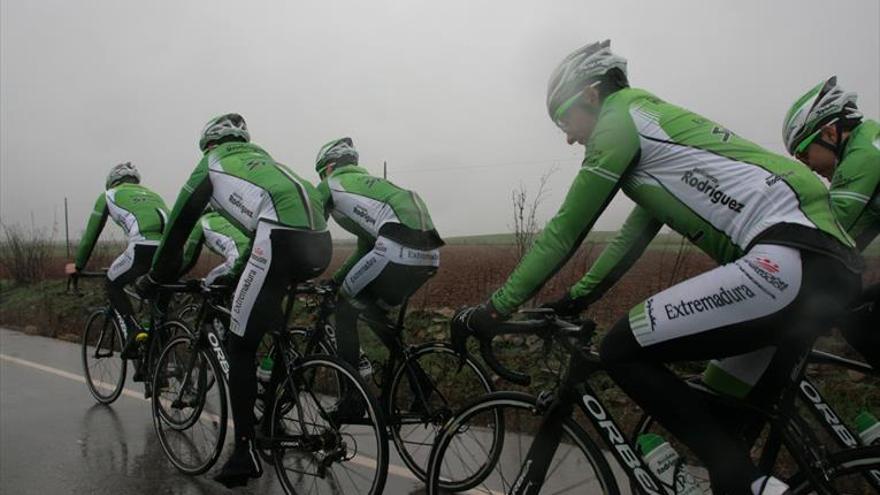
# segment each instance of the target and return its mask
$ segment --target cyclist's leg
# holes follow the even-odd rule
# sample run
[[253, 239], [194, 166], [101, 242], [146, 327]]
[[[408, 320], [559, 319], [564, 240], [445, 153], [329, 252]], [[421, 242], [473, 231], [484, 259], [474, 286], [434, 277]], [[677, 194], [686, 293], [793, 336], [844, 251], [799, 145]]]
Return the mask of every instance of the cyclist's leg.
[[255, 235], [252, 253], [240, 278], [232, 302], [230, 332], [227, 348], [230, 362], [229, 387], [235, 432], [235, 450], [215, 479], [228, 487], [246, 484], [248, 478], [260, 476], [262, 472], [253, 443], [255, 418], [253, 412], [256, 395], [256, 379], [255, 356], [258, 345], [266, 331], [283, 325], [282, 301], [290, 284], [298, 280], [304, 280], [318, 275], [326, 268], [333, 250], [327, 232], [310, 232], [290, 229], [261, 222]]
[[111, 305], [122, 318], [123, 326], [123, 331], [126, 335], [126, 345], [123, 351], [123, 357], [127, 357], [131, 353], [136, 333], [137, 325], [133, 318], [133, 310], [130, 300], [124, 290], [125, 286], [133, 282], [140, 276], [148, 272], [150, 268], [153, 256], [157, 247], [156, 243], [131, 243], [127, 248], [112, 264], [107, 273], [106, 284], [107, 295]]
[[730, 493], [748, 493], [750, 484], [759, 474], [750, 459], [744, 443], [726, 431], [713, 417], [703, 399], [662, 364], [669, 362], [724, 357], [754, 351], [800, 334], [805, 347], [823, 327], [830, 325], [836, 307], [844, 307], [858, 286], [857, 278], [832, 259], [780, 246], [758, 245], [739, 260], [698, 276], [657, 294], [635, 308], [609, 332], [602, 344], [601, 354], [611, 376], [631, 397], [692, 449], [709, 467], [714, 486]]
[[232, 275], [232, 271], [236, 260], [234, 259], [227, 259], [221, 264], [213, 268], [204, 278], [204, 283], [207, 285], [211, 285], [216, 282], [229, 279]]
[[841, 333], [850, 345], [861, 354], [870, 365], [876, 369], [880, 369], [880, 284], [874, 284], [863, 292], [858, 304], [841, 326]]

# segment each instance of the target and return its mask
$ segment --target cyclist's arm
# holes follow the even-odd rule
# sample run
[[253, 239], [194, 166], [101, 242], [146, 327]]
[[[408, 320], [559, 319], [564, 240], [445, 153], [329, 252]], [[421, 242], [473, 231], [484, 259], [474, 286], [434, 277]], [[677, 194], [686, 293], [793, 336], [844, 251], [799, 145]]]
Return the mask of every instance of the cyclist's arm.
[[105, 193], [101, 193], [96, 201], [88, 222], [86, 230], [81, 239], [79, 244], [75, 261], [75, 266], [77, 270], [82, 270], [88, 261], [96, 244], [97, 240], [105, 225], [109, 214], [108, 208], [106, 204], [106, 197]]
[[630, 214], [618, 233], [606, 247], [591, 267], [588, 273], [570, 289], [569, 296], [574, 299], [579, 298], [584, 298], [587, 305], [591, 304], [603, 296], [629, 269], [641, 255], [662, 226], [662, 222], [658, 221], [645, 209], [637, 205]]
[[333, 274], [332, 278], [336, 283], [341, 284], [344, 280], [351, 268], [373, 248], [373, 243], [359, 237], [357, 241], [357, 246], [355, 250], [337, 271]]
[[603, 114], [591, 140], [588, 145], [585, 160], [558, 212], [537, 238], [533, 246], [520, 262], [503, 286], [492, 295], [491, 302], [495, 309], [503, 314], [509, 314], [531, 297], [561, 268], [576, 251], [593, 225], [620, 187], [621, 178], [632, 164], [638, 161], [639, 153], [639, 137], [625, 108], [615, 113]]
[[205, 240], [203, 226], [200, 220], [193, 228], [184, 246], [182, 265], [179, 275], [181, 277], [193, 269], [199, 258]]
[[207, 156], [199, 164], [181, 190], [173, 208], [159, 247], [153, 259], [150, 275], [153, 280], [160, 283], [172, 281], [180, 271], [181, 258], [180, 253], [185, 242], [209, 201], [212, 193], [212, 186], [208, 173]]
[[329, 218], [333, 205], [332, 196], [327, 179], [326, 178], [317, 185], [316, 189], [318, 193], [318, 200], [323, 206], [325, 221]]
[[880, 194], [880, 163], [878, 163], [878, 155], [867, 150], [858, 150], [847, 156], [835, 172], [830, 189], [831, 203], [834, 214], [841, 226], [857, 240], [859, 249], [863, 249], [876, 236], [880, 217], [877, 195]]

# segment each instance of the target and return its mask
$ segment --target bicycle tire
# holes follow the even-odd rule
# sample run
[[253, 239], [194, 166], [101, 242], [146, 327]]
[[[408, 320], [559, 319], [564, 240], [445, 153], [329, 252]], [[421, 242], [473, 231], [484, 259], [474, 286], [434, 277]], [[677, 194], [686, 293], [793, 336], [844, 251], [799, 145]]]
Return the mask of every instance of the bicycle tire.
[[[153, 425], [163, 451], [174, 467], [183, 473], [192, 475], [204, 473], [214, 465], [222, 452], [228, 425], [227, 394], [222, 368], [213, 353], [189, 336], [178, 336], [170, 341], [161, 352], [154, 372], [153, 383], [162, 384], [165, 377], [169, 386], [173, 381], [172, 377], [162, 375], [171, 368], [165, 364], [170, 363], [176, 352], [192, 353], [189, 360], [179, 360], [188, 363], [193, 363], [185, 373], [191, 373], [197, 364], [202, 367], [201, 374], [207, 375], [205, 380], [198, 383], [210, 384], [211, 389], [216, 389], [217, 399], [210, 402], [216, 407], [206, 408], [208, 390], [201, 390], [195, 396], [198, 402], [194, 409], [199, 411], [195, 421], [189, 421], [189, 428], [179, 429], [180, 423], [175, 428], [163, 418], [163, 410], [168, 406], [167, 401], [173, 401], [174, 393], [168, 394], [162, 392], [169, 387], [163, 386], [155, 388], [151, 402], [152, 408]], [[194, 443], [185, 436], [187, 432], [203, 423], [214, 440], [206, 448], [211, 449], [190, 463], [186, 461], [176, 442], [186, 443], [187, 449]]]
[[[462, 406], [474, 397], [482, 396], [495, 390], [491, 376], [480, 362], [467, 355], [461, 360], [460, 355], [448, 344], [436, 342], [423, 344], [414, 349], [405, 361], [399, 364], [393, 376], [387, 398], [388, 423], [391, 437], [402, 460], [418, 479], [423, 482], [427, 479], [427, 461], [437, 433], [445, 422]], [[407, 366], [431, 380], [430, 386], [435, 393], [430, 393], [426, 404], [417, 398], [410, 384], [411, 378], [408, 373]], [[419, 425], [425, 427], [430, 436], [415, 442], [407, 438], [412, 431], [403, 431], [407, 425]], [[404, 424], [402, 417], [415, 406], [425, 409], [420, 420]], [[446, 366], [459, 368], [448, 387], [439, 384], [443, 370]], [[444, 356], [445, 366], [428, 362], [430, 356]], [[466, 384], [462, 382], [460, 373], [470, 371], [472, 375]], [[452, 490], [458, 488], [453, 484], [444, 483], [443, 487]], [[441, 404], [436, 404], [435, 399], [439, 399]], [[419, 361], [423, 361], [426, 366], [422, 366]], [[430, 368], [430, 372], [426, 372], [425, 368]]]
[[[86, 383], [92, 397], [101, 404], [111, 404], [119, 397], [124, 387], [127, 370], [127, 362], [121, 358], [121, 353], [125, 340], [111, 311], [105, 308], [94, 312], [88, 317], [83, 333], [81, 344], [81, 355], [84, 374]], [[96, 343], [100, 345], [105, 342], [109, 344], [109, 356], [101, 357], [99, 362], [111, 365], [114, 361], [119, 364], [118, 377], [109, 381], [96, 377], [89, 362], [89, 357], [93, 349], [92, 344]], [[94, 358], [98, 359], [98, 349], [94, 349]], [[110, 390], [105, 394], [100, 390]], [[109, 328], [110, 334], [106, 333]], [[98, 332], [97, 336], [92, 334]]]
[[[841, 487], [832, 485], [832, 490], [841, 493], [869, 493], [870, 488], [865, 480], [868, 476], [880, 476], [872, 473], [880, 473], [880, 445], [843, 450], [831, 455], [829, 459], [830, 482], [838, 483], [843, 482], [849, 482], [854, 484], [861, 483], [857, 488], [862, 488], [862, 492], [849, 492], [841, 491]], [[787, 482], [793, 495], [815, 493], [818, 489], [813, 486], [804, 473], [796, 473]], [[848, 485], [845, 489], [851, 489]]]
[[[506, 438], [512, 431], [506, 423], [503, 409], [519, 410], [529, 415], [537, 422], [541, 420], [537, 397], [519, 392], [503, 391], [488, 394], [469, 403], [447, 422], [440, 434], [431, 454], [428, 473], [427, 491], [428, 495], [439, 495], [446, 492], [440, 482], [446, 452], [457, 435], [469, 428], [466, 423], [475, 416], [494, 409], [501, 409], [502, 413], [492, 412], [491, 416], [502, 417], [501, 425], [504, 429], [502, 441], [497, 443], [488, 451], [482, 449], [487, 461], [485, 465], [478, 467], [475, 473], [458, 490], [466, 489], [471, 490], [484, 483], [496, 466], [502, 456], [501, 448], [511, 439]], [[558, 472], [560, 464], [554, 467], [552, 462], [547, 474], [547, 481], [552, 479], [554, 483], [564, 485], [560, 491], [557, 485], [552, 493], [566, 493], [561, 490], [570, 490], [574, 493], [600, 493], [615, 495], [620, 493], [616, 480], [611, 469], [601, 451], [589, 437], [580, 425], [569, 416], [563, 420], [563, 434], [570, 438], [566, 452], [560, 461], [565, 461], [572, 452], [580, 451], [584, 458], [581, 462], [575, 462], [574, 470], [580, 477], [588, 466], [592, 469], [592, 475], [586, 473], [588, 477], [583, 481], [572, 483], [570, 479], [563, 479], [566, 473]], [[498, 493], [496, 489], [485, 487], [491, 493]], [[505, 484], [505, 479], [502, 473], [499, 480]], [[528, 446], [519, 451], [528, 452]], [[507, 493], [507, 488], [500, 492]], [[587, 485], [587, 481], [594, 483]]]
[[[387, 478], [388, 464], [388, 443], [386, 426], [377, 402], [359, 375], [351, 366], [335, 357], [326, 355], [312, 355], [297, 359], [288, 371], [273, 404], [269, 443], [287, 436], [305, 439], [320, 439], [320, 449], [315, 446], [298, 449], [272, 446], [275, 471], [285, 492], [289, 494], [316, 493], [365, 493], [373, 495], [382, 493]], [[375, 441], [375, 452], [360, 455], [356, 438], [361, 425], [344, 423], [336, 426], [328, 419], [327, 406], [339, 403], [343, 393], [331, 395], [332, 391], [322, 388], [327, 382], [317, 375], [319, 368], [330, 374], [328, 380], [342, 380], [362, 401], [371, 435]], [[360, 480], [367, 476], [364, 472], [375, 473], [366, 492], [355, 492], [363, 483], [342, 489], [335, 485], [338, 480]], [[346, 470], [347, 477], [336, 476], [335, 470], [329, 475], [316, 466], [313, 473], [308, 464], [319, 460], [324, 470], [338, 467]], [[286, 461], [293, 465], [306, 464], [305, 468], [287, 468]], [[353, 455], [348, 457], [348, 441], [353, 445]], [[303, 483], [318, 491], [312, 492], [303, 488]], [[306, 455], [296, 456], [300, 450]], [[293, 401], [293, 407], [285, 407]], [[341, 454], [341, 459], [332, 460]]]

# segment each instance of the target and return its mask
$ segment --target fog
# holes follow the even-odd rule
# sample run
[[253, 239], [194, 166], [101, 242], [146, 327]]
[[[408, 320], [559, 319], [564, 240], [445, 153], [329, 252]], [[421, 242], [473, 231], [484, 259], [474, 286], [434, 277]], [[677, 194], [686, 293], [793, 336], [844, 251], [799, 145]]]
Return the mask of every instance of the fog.
[[[880, 3], [875, 0], [830, 1], [667, 1], [663, 2], [503, 1], [239, 2], [4, 0], [0, 16], [0, 222], [48, 228], [63, 222], [63, 199], [69, 198], [72, 237], [78, 237], [112, 164], [130, 160], [141, 170], [144, 184], [162, 194], [170, 206], [200, 156], [197, 144], [202, 125], [213, 115], [235, 111], [246, 117], [254, 141], [310, 181], [317, 182], [312, 163], [319, 147], [332, 138], [351, 135], [359, 149], [363, 165], [379, 174], [387, 161], [390, 179], [423, 195], [441, 235], [455, 236], [509, 231], [511, 190], [521, 184], [534, 191], [542, 174], [557, 166], [539, 215], [543, 221], [553, 215], [580, 163], [583, 147], [569, 146], [545, 113], [545, 89], [550, 72], [567, 53], [588, 42], [610, 38], [615, 51], [628, 59], [630, 83], [713, 119], [772, 150], [782, 152], [780, 123], [791, 102], [822, 79], [836, 73], [842, 86], [860, 93], [860, 107], [869, 118], [880, 118]], [[602, 230], [617, 229], [632, 204], [620, 194], [595, 227]]]

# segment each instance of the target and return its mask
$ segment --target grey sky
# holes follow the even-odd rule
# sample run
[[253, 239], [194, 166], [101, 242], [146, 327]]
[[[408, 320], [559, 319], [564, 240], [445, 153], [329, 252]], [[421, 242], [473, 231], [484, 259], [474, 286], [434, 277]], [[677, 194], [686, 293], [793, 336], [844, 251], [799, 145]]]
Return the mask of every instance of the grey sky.
[[[828, 75], [837, 74], [842, 85], [860, 93], [860, 106], [870, 118], [880, 117], [880, 4], [877, 0], [703, 1], [425, 1], [315, 2], [269, 1], [135, 1], [5, 0], [0, 6], [0, 221], [47, 226], [61, 216], [64, 195], [70, 198], [72, 235], [78, 236], [111, 165], [130, 159], [142, 172], [144, 183], [164, 196], [170, 206], [199, 157], [198, 134], [206, 119], [231, 110], [245, 115], [255, 142], [314, 182], [313, 157], [322, 143], [344, 134], [354, 137], [363, 164], [377, 173], [387, 159], [392, 180], [423, 195], [443, 236], [507, 231], [510, 222], [510, 191], [521, 182], [534, 189], [539, 177], [554, 164], [560, 165], [540, 214], [547, 220], [561, 201], [582, 156], [582, 147], [568, 145], [546, 115], [544, 103], [546, 79], [563, 56], [587, 42], [611, 37], [613, 50], [629, 59], [630, 83], [706, 116], [771, 149], [781, 151], [781, 118], [795, 98]], [[600, 229], [616, 229], [628, 211], [629, 202], [620, 196], [596, 226]]]

